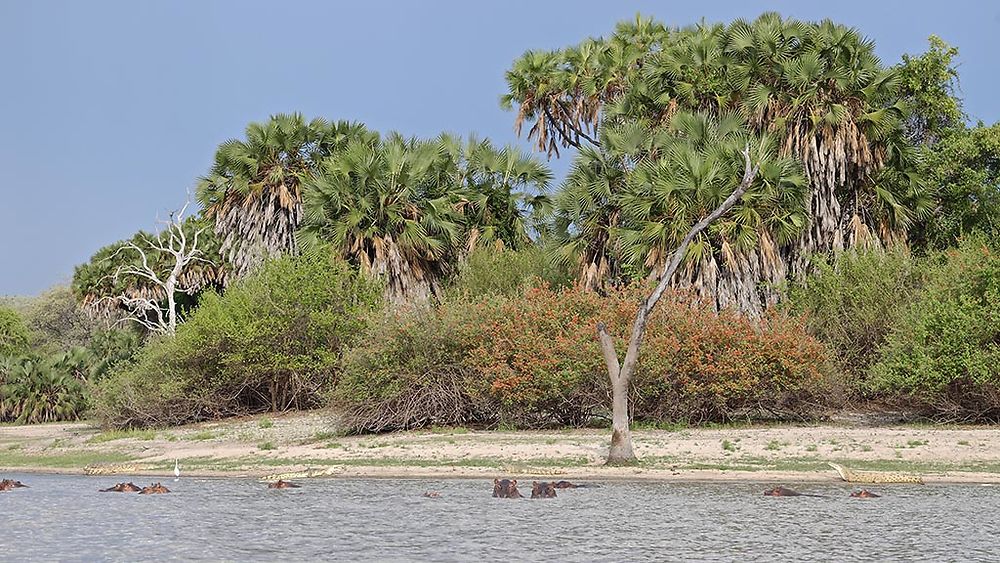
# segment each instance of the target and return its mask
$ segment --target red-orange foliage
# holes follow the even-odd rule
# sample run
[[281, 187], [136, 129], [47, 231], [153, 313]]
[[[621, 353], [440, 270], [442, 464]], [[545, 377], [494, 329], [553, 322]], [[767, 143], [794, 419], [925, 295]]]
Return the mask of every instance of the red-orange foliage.
[[[409, 315], [373, 325], [377, 333], [362, 339], [363, 346], [349, 354], [337, 396], [360, 430], [385, 430], [434, 424], [501, 423], [519, 427], [534, 427], [557, 424], [580, 425], [609, 413], [611, 389], [594, 327], [603, 320], [622, 351], [644, 288], [632, 287], [601, 296], [574, 288], [554, 289], [538, 285], [517, 296], [450, 301], [416, 317]], [[729, 311], [719, 314], [681, 294], [666, 294], [650, 318], [632, 390], [633, 418], [642, 421], [718, 421], [759, 414], [785, 416], [801, 414], [816, 403], [824, 385], [827, 360], [824, 346], [806, 334], [800, 322], [778, 313], [756, 323]]]

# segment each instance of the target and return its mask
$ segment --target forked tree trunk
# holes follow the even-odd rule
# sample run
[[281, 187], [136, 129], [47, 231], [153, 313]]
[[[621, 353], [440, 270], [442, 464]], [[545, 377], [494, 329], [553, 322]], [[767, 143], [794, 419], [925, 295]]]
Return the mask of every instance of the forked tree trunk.
[[656, 287], [640, 306], [634, 322], [624, 362], [620, 364], [613, 340], [604, 323], [598, 323], [597, 330], [601, 348], [608, 371], [612, 390], [612, 439], [607, 460], [607, 465], [624, 465], [636, 463], [637, 459], [633, 449], [628, 408], [628, 391], [631, 379], [637, 365], [641, 343], [648, 318], [656, 304], [661, 297], [679, 266], [689, 245], [696, 236], [735, 205], [749, 187], [759, 170], [751, 161], [748, 146], [742, 151], [745, 159], [745, 171], [740, 184], [721, 205], [693, 226], [672, 254], [670, 260], [665, 264]]

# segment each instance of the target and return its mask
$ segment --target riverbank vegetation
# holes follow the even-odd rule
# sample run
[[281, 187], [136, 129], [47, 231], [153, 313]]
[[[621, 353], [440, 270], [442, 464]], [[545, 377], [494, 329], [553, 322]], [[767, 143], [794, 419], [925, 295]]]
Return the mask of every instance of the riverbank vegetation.
[[503, 100], [514, 112], [514, 125], [550, 157], [573, 158], [572, 171], [558, 186], [540, 155], [446, 134], [428, 140], [372, 131], [362, 124], [282, 114], [248, 126], [244, 136], [219, 145], [213, 166], [196, 185], [201, 211], [178, 227], [185, 233], [203, 232], [203, 257], [180, 274], [186, 291], [175, 294], [180, 322], [174, 335], [149, 335], [128, 305], [136, 299], [165, 302], [162, 288], [135, 274], [136, 245], [148, 251], [151, 272], [170, 266], [153, 244], [174, 232], [142, 233], [103, 248], [77, 270], [71, 287], [0, 304], [0, 422], [67, 420], [92, 415], [111, 428], [161, 427], [237, 415], [329, 406], [338, 414], [344, 431], [360, 433], [452, 425], [516, 428], [608, 425], [611, 387], [595, 328], [602, 322], [621, 350], [637, 309], [690, 226], [727, 198], [740, 183], [746, 150], [760, 170], [736, 206], [693, 240], [652, 317], [630, 391], [629, 415], [637, 422], [655, 425], [757, 420], [817, 420], [843, 408], [892, 409], [917, 417], [954, 421], [1000, 422], [1000, 125], [967, 124], [957, 93], [956, 50], [933, 36], [927, 52], [887, 65], [874, 56], [874, 43], [845, 26], [764, 15], [756, 20], [673, 28], [642, 18], [619, 24], [611, 35], [550, 52], [530, 51], [512, 63]]

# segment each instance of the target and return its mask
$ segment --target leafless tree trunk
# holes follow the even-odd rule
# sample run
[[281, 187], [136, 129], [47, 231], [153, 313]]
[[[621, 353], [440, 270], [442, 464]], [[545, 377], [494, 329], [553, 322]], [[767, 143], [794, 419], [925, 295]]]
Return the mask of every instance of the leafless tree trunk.
[[670, 260], [665, 264], [656, 287], [639, 307], [633, 326], [624, 362], [620, 365], [613, 339], [604, 323], [598, 323], [597, 330], [601, 348], [608, 371], [612, 389], [612, 439], [607, 461], [607, 465], [619, 465], [636, 463], [636, 457], [633, 449], [628, 408], [628, 391], [631, 378], [637, 365], [640, 348], [648, 317], [667, 287], [680, 264], [689, 245], [696, 236], [735, 205], [747, 190], [757, 175], [758, 167], [752, 164], [748, 146], [743, 151], [745, 162], [744, 175], [739, 185], [720, 206], [693, 226], [672, 254]]
[[131, 320], [143, 326], [152, 332], [170, 335], [175, 334], [178, 320], [177, 315], [176, 292], [187, 292], [191, 289], [179, 286], [179, 278], [189, 264], [196, 261], [212, 263], [201, 257], [205, 253], [198, 248], [199, 237], [205, 228], [199, 229], [189, 241], [183, 229], [184, 216], [190, 203], [190, 196], [179, 211], [171, 213], [169, 221], [160, 221], [166, 228], [153, 240], [143, 237], [149, 248], [173, 258], [173, 262], [166, 267], [157, 267], [157, 264], [151, 264], [145, 250], [130, 240], [111, 257], [125, 250], [135, 251], [141, 260], [141, 266], [122, 266], [117, 269], [114, 276], [116, 282], [123, 276], [133, 276], [146, 280], [164, 291], [167, 303], [165, 309], [156, 299], [131, 295], [126, 292], [114, 298], [130, 312], [125, 320]]

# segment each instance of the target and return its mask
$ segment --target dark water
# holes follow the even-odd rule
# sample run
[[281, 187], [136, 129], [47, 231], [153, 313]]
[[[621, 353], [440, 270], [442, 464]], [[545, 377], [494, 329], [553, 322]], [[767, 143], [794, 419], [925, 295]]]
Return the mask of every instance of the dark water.
[[[254, 560], [267, 561], [363, 560], [394, 561], [634, 561], [645, 560], [708, 561], [1000, 561], [1000, 486], [898, 486], [878, 488], [884, 497], [870, 500], [849, 499], [849, 486], [801, 485], [798, 490], [829, 495], [823, 498], [768, 498], [761, 491], [774, 484], [668, 484], [608, 482], [601, 488], [560, 491], [557, 500], [491, 499], [491, 480], [306, 480], [300, 490], [268, 490], [256, 480], [190, 479], [163, 482], [175, 492], [164, 496], [96, 492], [123, 479], [149, 485], [150, 478], [81, 477], [7, 474], [33, 487], [0, 493], [0, 561]], [[440, 490], [441, 498], [422, 498], [426, 490]]]

